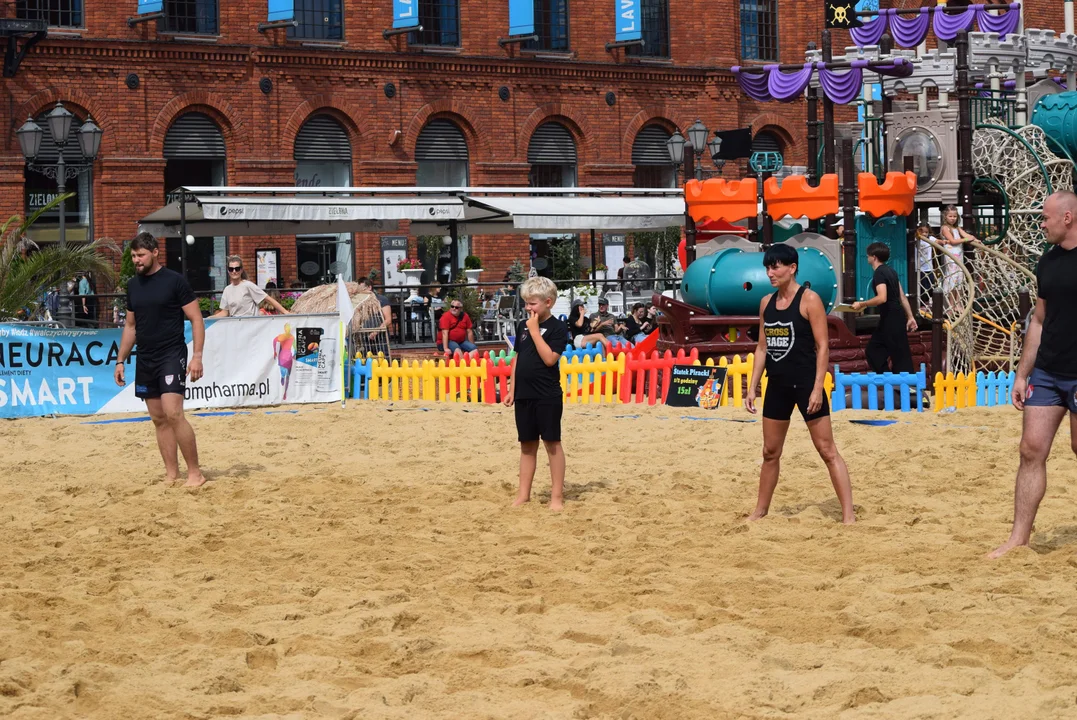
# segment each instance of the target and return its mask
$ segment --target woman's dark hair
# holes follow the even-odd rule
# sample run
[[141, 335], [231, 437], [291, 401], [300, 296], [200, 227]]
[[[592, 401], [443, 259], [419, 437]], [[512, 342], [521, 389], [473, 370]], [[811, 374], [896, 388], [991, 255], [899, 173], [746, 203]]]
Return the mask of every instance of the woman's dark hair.
[[645, 305], [641, 302], [636, 302], [632, 307], [632, 311], [633, 313], [637, 310], [646, 308], [645, 307]]
[[[796, 265], [799, 270], [799, 259], [796, 249], [782, 243], [778, 243], [770, 246], [764, 253], [763, 262], [764, 267], [769, 268], [779, 265], [788, 266], [792, 266]], [[796, 275], [796, 271], [794, 271], [794, 276]]]
[[159, 247], [157, 239], [151, 234], [147, 232], [141, 232], [131, 241], [130, 250], [146, 250], [151, 252]]

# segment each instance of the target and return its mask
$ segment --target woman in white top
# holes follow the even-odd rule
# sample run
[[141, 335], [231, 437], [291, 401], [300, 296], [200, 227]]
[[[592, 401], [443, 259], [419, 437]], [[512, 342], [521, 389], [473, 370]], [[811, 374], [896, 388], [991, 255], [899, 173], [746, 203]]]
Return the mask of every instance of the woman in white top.
[[963, 281], [962, 265], [963, 261], [963, 243], [976, 240], [976, 238], [962, 229], [958, 224], [959, 220], [958, 210], [955, 205], [948, 205], [943, 208], [941, 216], [942, 222], [940, 230], [941, 240], [947, 255], [943, 267], [943, 290], [950, 295], [950, 303], [955, 305], [958, 300], [956, 291]]
[[228, 256], [226, 265], [228, 274], [229, 284], [223, 291], [219, 309], [212, 317], [234, 317], [257, 316], [260, 304], [264, 301], [271, 305], [279, 314], [291, 314], [277, 300], [249, 280], [239, 255]]

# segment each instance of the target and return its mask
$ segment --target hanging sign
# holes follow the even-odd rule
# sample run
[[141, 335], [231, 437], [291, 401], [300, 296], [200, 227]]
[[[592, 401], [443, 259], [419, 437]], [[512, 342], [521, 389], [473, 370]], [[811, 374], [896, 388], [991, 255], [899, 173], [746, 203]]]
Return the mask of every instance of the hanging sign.
[[138, 15], [163, 12], [163, 0], [138, 0]]
[[415, 27], [419, 25], [418, 10], [418, 0], [393, 0], [393, 28], [395, 29]]
[[509, 0], [509, 32], [510, 36], [523, 35], [535, 34], [535, 19], [534, 0]]
[[268, 0], [268, 22], [290, 21], [295, 19], [294, 4], [294, 0]]
[[617, 42], [637, 40], [642, 39], [639, 11], [639, 0], [614, 0], [616, 16], [616, 34], [615, 38]]
[[826, 15], [825, 20], [825, 27], [829, 29], [847, 29], [861, 27], [862, 23], [856, 15], [857, 0], [825, 0]]

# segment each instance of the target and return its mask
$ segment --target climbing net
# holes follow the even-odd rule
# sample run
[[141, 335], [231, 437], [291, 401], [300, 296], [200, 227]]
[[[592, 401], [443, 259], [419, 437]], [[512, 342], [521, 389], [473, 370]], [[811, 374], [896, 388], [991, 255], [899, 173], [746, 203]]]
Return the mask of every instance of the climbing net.
[[[921, 272], [920, 287], [941, 288], [944, 294], [944, 329], [947, 334], [946, 355], [946, 370], [954, 373], [969, 372], [973, 364], [975, 353], [973, 318], [975, 283], [967, 264], [956, 262], [941, 244], [928, 239], [928, 244], [932, 246], [936, 260], [932, 265], [933, 269], [929, 274]], [[930, 304], [920, 310], [924, 316], [930, 317]]]
[[[1049, 149], [1044, 132], [1038, 126], [1028, 125], [1016, 131], [1008, 130], [1000, 119], [989, 119], [986, 124], [996, 126], [977, 130], [973, 137], [973, 164], [978, 177], [993, 179], [1002, 189], [1008, 204], [1008, 227], [990, 246], [980, 242], [972, 243], [973, 251], [964, 264], [972, 283], [970, 290], [971, 305], [967, 330], [953, 326], [965, 334], [951, 339], [947, 354], [951, 369], [1012, 369], [1020, 353], [1021, 324], [1025, 321], [1019, 314], [1020, 292], [1025, 290], [1035, 297], [1035, 266], [1044, 249], [1045, 241], [1040, 225], [1042, 206], [1052, 190], [1072, 188], [1073, 162], [1057, 156]], [[971, 351], [965, 359], [965, 344], [971, 345]], [[950, 302], [947, 298], [947, 318], [951, 315]]]

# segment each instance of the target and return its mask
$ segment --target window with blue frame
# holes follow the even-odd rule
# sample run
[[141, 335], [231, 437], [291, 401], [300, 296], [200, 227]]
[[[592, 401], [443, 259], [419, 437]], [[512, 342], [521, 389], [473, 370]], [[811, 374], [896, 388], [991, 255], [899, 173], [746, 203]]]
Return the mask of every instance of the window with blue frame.
[[569, 51], [569, 13], [568, 0], [535, 0], [534, 4], [535, 18], [535, 33], [538, 37], [538, 41], [529, 41], [523, 45], [524, 49], [543, 51], [558, 51], [565, 52]]
[[218, 5], [217, 0], [166, 0], [163, 4], [164, 17], [160, 22], [159, 26], [163, 32], [191, 34], [217, 35], [219, 30], [218, 17]]
[[778, 61], [778, 31], [777, 0], [740, 0], [741, 60]]
[[460, 40], [459, 0], [419, 0], [418, 7], [419, 22], [423, 29], [419, 32], [413, 32], [408, 35], [408, 45], [459, 47]]
[[294, 9], [297, 26], [289, 28], [287, 32], [288, 37], [292, 39], [319, 40], [343, 40], [343, 0], [295, 0]]
[[50, 27], [83, 27], [83, 5], [82, 0], [16, 0], [15, 4], [16, 18], [27, 20], [45, 20]]
[[659, 58], [670, 58], [669, 5], [668, 0], [639, 0], [639, 7], [641, 26], [641, 37], [644, 42], [643, 46], [628, 46], [627, 55], [633, 56]]

